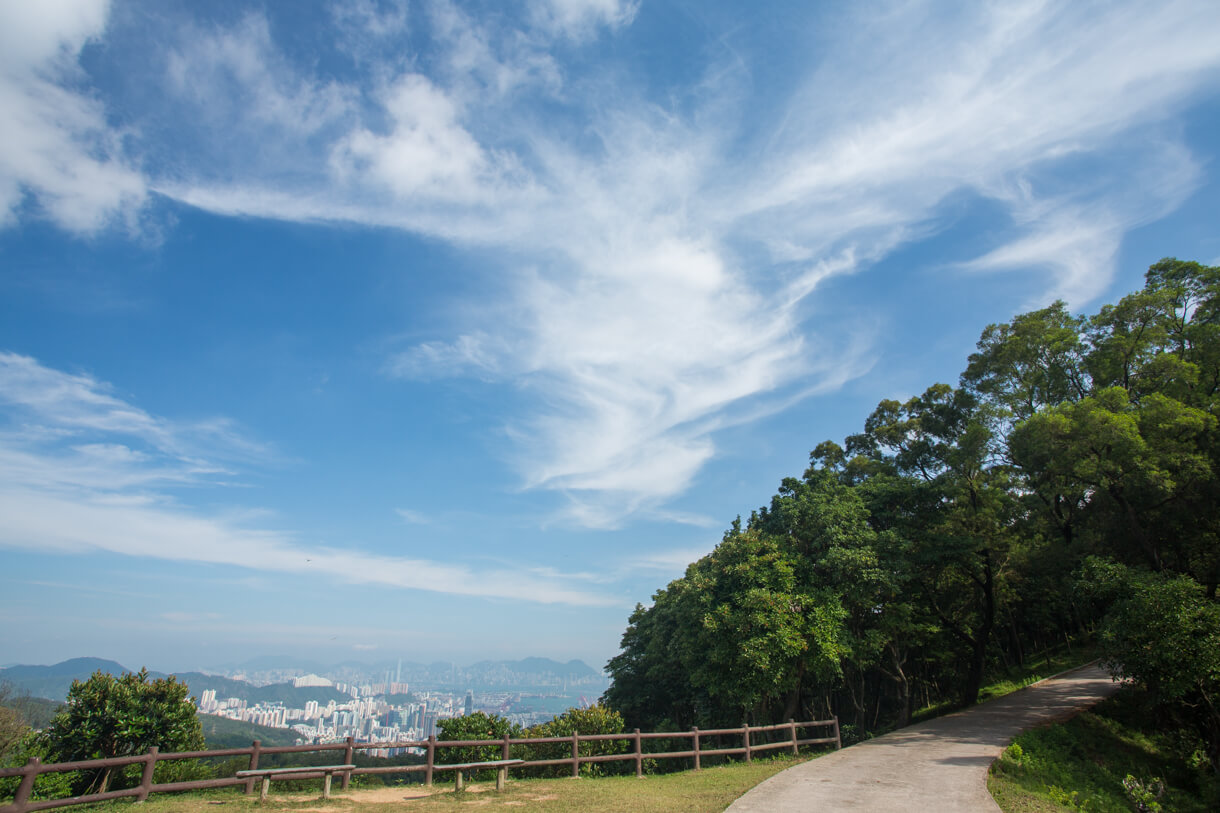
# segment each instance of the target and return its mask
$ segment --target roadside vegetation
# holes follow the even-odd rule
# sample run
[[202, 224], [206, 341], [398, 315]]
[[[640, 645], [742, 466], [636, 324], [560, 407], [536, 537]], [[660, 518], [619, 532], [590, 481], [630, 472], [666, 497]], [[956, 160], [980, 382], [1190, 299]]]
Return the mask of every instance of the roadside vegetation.
[[1220, 785], [1208, 764], [1201, 741], [1184, 735], [1180, 729], [1165, 729], [1157, 725], [1156, 715], [1139, 692], [1129, 689], [1064, 723], [1036, 729], [1019, 736], [992, 767], [987, 786], [1004, 813], [1039, 813], [1043, 811], [1073, 810], [1124, 813], [1134, 810], [1203, 813], [1220, 809]]
[[1104, 665], [1139, 689], [1162, 730], [1200, 743], [1191, 753], [1215, 775], [1220, 769], [1220, 447], [1220, 268], [1166, 258], [1147, 270], [1144, 287], [1090, 314], [1073, 314], [1062, 301], [985, 328], [955, 385], [939, 382], [904, 400], [882, 400], [855, 434], [815, 445], [804, 473], [784, 479], [769, 503], [732, 523], [715, 549], [633, 611], [618, 654], [607, 665], [614, 682], [604, 698], [633, 727], [682, 729], [770, 723], [838, 714], [848, 743], [987, 698], [986, 685], [1012, 689], [1074, 641], [1093, 640]]

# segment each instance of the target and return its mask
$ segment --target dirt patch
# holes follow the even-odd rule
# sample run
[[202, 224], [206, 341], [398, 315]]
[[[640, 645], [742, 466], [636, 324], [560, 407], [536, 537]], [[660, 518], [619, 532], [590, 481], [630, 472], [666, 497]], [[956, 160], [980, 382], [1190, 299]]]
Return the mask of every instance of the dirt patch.
[[342, 798], [352, 801], [364, 803], [391, 803], [426, 798], [440, 792], [444, 792], [448, 789], [435, 787], [429, 788], [425, 786], [403, 786], [366, 789], [348, 792], [335, 798]]

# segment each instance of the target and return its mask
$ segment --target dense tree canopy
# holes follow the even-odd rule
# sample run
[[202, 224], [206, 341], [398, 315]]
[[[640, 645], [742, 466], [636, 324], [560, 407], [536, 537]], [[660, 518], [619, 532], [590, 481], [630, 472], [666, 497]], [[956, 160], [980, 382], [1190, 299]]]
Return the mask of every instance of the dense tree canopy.
[[715, 550], [633, 612], [618, 655], [607, 664], [614, 681], [605, 698], [630, 724], [645, 727], [761, 723], [834, 711], [855, 731], [905, 723], [914, 706], [947, 700], [974, 703], [988, 667], [1022, 662], [1067, 637], [1099, 631], [1113, 669], [1155, 690], [1159, 702], [1193, 710], [1214, 765], [1219, 764], [1220, 610], [1216, 602], [1220, 566], [1220, 269], [1166, 258], [1149, 269], [1144, 288], [1090, 315], [1072, 315], [1061, 301], [985, 329], [956, 387], [939, 383], [905, 402], [882, 400], [856, 436], [818, 444], [802, 477], [785, 479], [769, 505], [734, 523]]
[[[190, 751], [204, 749], [204, 739], [195, 708], [188, 695], [188, 687], [172, 677], [150, 680], [146, 669], [136, 673], [127, 673], [117, 678], [99, 670], [86, 681], [73, 681], [65, 705], [45, 733], [48, 761], [66, 762], [144, 754], [153, 745], [164, 751]], [[111, 784], [116, 769], [81, 772], [79, 792], [105, 792]]]

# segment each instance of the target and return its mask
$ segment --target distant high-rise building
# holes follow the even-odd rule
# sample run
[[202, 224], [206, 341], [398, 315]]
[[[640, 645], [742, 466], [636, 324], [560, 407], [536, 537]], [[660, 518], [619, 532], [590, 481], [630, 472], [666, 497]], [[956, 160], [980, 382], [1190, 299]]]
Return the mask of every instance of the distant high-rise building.
[[473, 704], [473, 698], [472, 691], [468, 690], [465, 697], [464, 713], [467, 717], [472, 714], [474, 709]]
[[403, 659], [399, 658], [397, 664], [397, 668], [395, 682], [400, 684], [402, 679], [401, 676], [402, 660]]
[[329, 679], [313, 674], [309, 674], [304, 676], [292, 679], [294, 687], [329, 687], [334, 685]]

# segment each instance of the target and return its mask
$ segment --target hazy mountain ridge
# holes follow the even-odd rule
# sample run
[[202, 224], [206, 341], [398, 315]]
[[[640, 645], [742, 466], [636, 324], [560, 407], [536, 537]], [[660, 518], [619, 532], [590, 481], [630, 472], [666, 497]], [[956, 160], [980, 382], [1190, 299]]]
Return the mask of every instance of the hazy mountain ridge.
[[17, 665], [0, 670], [0, 681], [10, 682], [15, 688], [32, 696], [59, 702], [64, 700], [73, 680], [85, 680], [96, 671], [100, 670], [106, 673], [118, 675], [129, 670], [115, 661], [91, 657], [82, 657], [66, 660], [50, 666], [36, 665]]
[[[508, 689], [576, 686], [601, 688], [608, 682], [601, 673], [576, 659], [563, 663], [546, 658], [530, 657], [519, 660], [483, 661], [464, 667], [448, 662], [421, 663], [398, 661], [367, 664], [348, 662], [329, 667], [302, 659], [285, 656], [261, 656], [227, 668], [241, 675], [275, 674], [278, 681], [268, 683], [194, 671], [174, 673], [177, 678], [188, 685], [193, 696], [197, 698], [206, 690], [215, 690], [218, 697], [235, 697], [251, 702], [279, 702], [298, 708], [311, 699], [324, 704], [330, 700], [342, 701], [350, 696], [330, 687], [296, 687], [283, 678], [293, 672], [307, 672], [331, 676], [348, 683], [381, 683], [388, 673], [391, 679], [411, 684], [413, 689]], [[132, 670], [115, 661], [82, 656], [51, 665], [17, 665], [0, 670], [0, 680], [12, 683], [19, 691], [54, 701], [64, 701], [73, 680], [85, 680], [97, 670], [116, 675]], [[165, 677], [164, 673], [150, 672], [153, 677]]]

